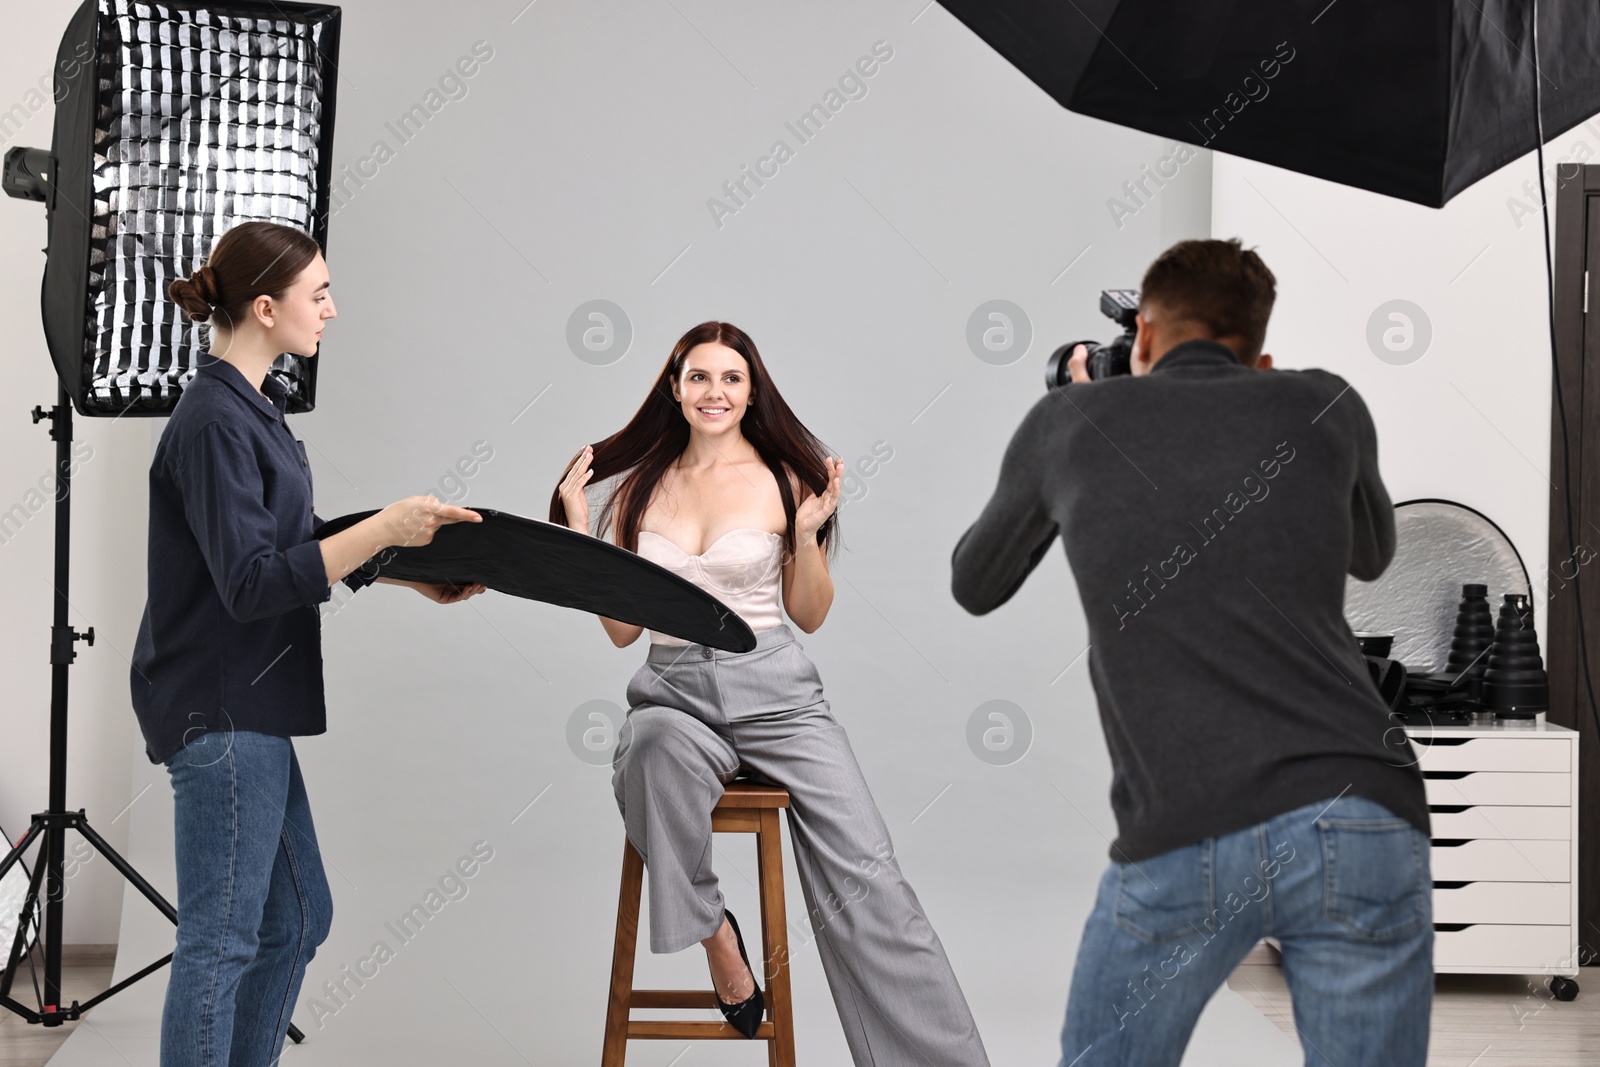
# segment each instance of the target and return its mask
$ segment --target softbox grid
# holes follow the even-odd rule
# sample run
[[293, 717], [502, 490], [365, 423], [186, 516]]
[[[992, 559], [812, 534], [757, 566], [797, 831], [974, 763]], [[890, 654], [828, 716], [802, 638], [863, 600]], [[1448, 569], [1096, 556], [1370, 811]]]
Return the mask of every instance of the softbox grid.
[[[165, 295], [170, 282], [197, 269], [217, 237], [236, 224], [259, 219], [293, 226], [326, 241], [324, 106], [332, 87], [325, 80], [325, 33], [338, 8], [267, 4], [206, 5], [99, 0], [87, 301], [83, 408], [90, 414], [169, 412], [209, 346], [210, 329], [190, 321]], [[292, 410], [309, 410], [314, 400], [312, 361], [286, 353], [270, 371], [287, 387]]]

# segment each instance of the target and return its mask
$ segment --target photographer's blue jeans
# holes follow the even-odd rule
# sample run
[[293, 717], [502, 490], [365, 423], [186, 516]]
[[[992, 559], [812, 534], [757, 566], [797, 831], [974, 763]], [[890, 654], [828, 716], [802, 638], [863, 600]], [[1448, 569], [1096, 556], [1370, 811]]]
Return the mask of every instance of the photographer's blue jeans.
[[268, 1067], [277, 1063], [306, 966], [329, 929], [332, 906], [302, 778], [290, 739], [249, 732], [200, 734], [166, 762], [175, 794], [175, 833], [179, 923], [162, 1020], [161, 1067]]
[[1273, 936], [1281, 942], [1283, 972], [1293, 1000], [1294, 1020], [1309, 1067], [1425, 1065], [1433, 988], [1430, 846], [1426, 836], [1373, 800], [1344, 796], [1297, 809], [1247, 829], [1131, 863], [1112, 863], [1104, 875], [1081, 941], [1063, 1030], [1061, 1067], [1158, 1066], [1179, 1064], [1197, 1019], [1213, 994], [1261, 937]]

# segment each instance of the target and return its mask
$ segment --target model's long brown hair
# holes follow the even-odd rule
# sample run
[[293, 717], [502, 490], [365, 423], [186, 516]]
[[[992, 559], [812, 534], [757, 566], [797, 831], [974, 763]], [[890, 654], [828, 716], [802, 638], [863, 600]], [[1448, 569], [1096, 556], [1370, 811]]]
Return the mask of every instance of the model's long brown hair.
[[[749, 367], [750, 401], [739, 427], [774, 476], [785, 508], [787, 527], [784, 538], [788, 558], [794, 554], [796, 505], [786, 467], [818, 496], [827, 490], [829, 479], [826, 448], [793, 414], [768, 374], [755, 345], [746, 332], [727, 322], [707, 321], [692, 328], [678, 340], [644, 402], [624, 428], [593, 445], [590, 485], [619, 472], [627, 472], [606, 502], [594, 528], [604, 531], [613, 523], [618, 545], [635, 552], [645, 510], [664, 474], [684, 452], [690, 439], [690, 427], [672, 390], [672, 383], [681, 377], [688, 352], [700, 344], [721, 343], [741, 355]], [[826, 551], [836, 555], [837, 510], [817, 531], [817, 543]], [[565, 525], [566, 515], [558, 486], [578, 459], [573, 456], [551, 496], [549, 521]]]

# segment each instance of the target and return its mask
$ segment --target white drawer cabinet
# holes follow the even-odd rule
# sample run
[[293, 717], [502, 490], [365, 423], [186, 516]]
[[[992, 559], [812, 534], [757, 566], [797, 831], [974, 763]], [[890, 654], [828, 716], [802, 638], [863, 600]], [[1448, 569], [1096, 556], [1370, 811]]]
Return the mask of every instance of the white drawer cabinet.
[[1451, 774], [1451, 777], [1428, 777], [1425, 783], [1428, 803], [1432, 806], [1489, 805], [1520, 806], [1529, 805], [1571, 807], [1573, 787], [1571, 773], [1511, 772], [1484, 770], [1468, 772], [1436, 772], [1424, 770], [1425, 774]]
[[1529, 966], [1530, 957], [1557, 960], [1567, 958], [1576, 949], [1570, 946], [1567, 928], [1555, 926], [1492, 924], [1472, 924], [1462, 929], [1438, 930], [1435, 935], [1435, 970], [1441, 972], [1497, 973], [1547, 973], [1558, 970], [1567, 974], [1576, 974], [1576, 963], [1569, 966], [1555, 964], [1536, 969]]
[[1435, 970], [1442, 972], [1541, 974], [1550, 977], [1560, 991], [1574, 995], [1577, 987], [1566, 980], [1577, 974], [1577, 733], [1548, 723], [1541, 716], [1533, 722], [1501, 722], [1479, 726], [1413, 727], [1407, 729], [1425, 781], [1434, 844], [1430, 856], [1434, 882]]
[[1433, 838], [1444, 839], [1570, 840], [1573, 824], [1571, 812], [1567, 806], [1509, 806], [1479, 805], [1462, 807], [1458, 810], [1440, 805], [1430, 812]]
[[1447, 740], [1436, 731], [1430, 736], [1416, 736], [1419, 749], [1419, 767], [1426, 772], [1476, 771], [1569, 773], [1568, 754], [1561, 744], [1553, 745], [1539, 739], [1516, 737], [1483, 737], [1463, 739], [1461, 744], [1447, 743], [1433, 746], [1431, 739]]
[[1499, 839], [1469, 840], [1458, 842], [1440, 837], [1435, 831], [1435, 843], [1431, 851], [1432, 876], [1434, 881], [1505, 882], [1571, 882], [1573, 858], [1570, 841], [1523, 841]]
[[1509, 915], [1515, 915], [1522, 925], [1570, 926], [1572, 890], [1571, 883], [1514, 883], [1487, 881], [1476, 881], [1457, 886], [1450, 884], [1436, 887], [1433, 894], [1434, 921], [1439, 924], [1500, 924]]

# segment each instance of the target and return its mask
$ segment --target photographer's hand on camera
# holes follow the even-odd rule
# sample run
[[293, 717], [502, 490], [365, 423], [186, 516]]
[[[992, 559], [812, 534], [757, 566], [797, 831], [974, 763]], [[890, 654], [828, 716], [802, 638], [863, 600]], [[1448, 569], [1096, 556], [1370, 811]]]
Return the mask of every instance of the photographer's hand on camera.
[[1093, 380], [1088, 371], [1088, 346], [1081, 343], [1075, 346], [1069, 359], [1068, 365], [1072, 381], [1076, 383], [1088, 382]]

